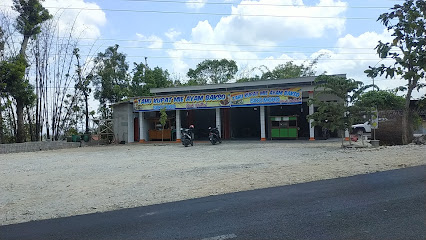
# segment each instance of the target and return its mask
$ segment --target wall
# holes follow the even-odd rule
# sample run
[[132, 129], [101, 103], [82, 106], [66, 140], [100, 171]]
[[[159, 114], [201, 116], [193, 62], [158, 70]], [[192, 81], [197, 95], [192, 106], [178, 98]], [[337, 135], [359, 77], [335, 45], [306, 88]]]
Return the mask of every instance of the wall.
[[0, 154], [13, 153], [23, 152], [27, 152], [42, 151], [59, 149], [70, 148], [75, 148], [80, 147], [80, 143], [78, 142], [74, 142], [54, 141], [44, 141], [40, 142], [28, 142], [24, 143], [4, 144], [0, 144]]
[[[128, 142], [128, 115], [129, 105], [132, 106], [132, 104], [126, 103], [121, 103], [123, 104], [118, 104], [113, 106], [113, 114], [114, 126], [113, 131], [114, 129], [115, 142], [119, 143], [119, 142], [123, 141]], [[132, 124], [132, 128], [133, 130], [133, 126]]]

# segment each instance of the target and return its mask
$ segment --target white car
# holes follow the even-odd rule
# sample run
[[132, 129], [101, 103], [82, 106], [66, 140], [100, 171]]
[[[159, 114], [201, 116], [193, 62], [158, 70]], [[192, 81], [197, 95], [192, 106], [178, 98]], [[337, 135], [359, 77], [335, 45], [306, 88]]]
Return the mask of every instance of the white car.
[[371, 129], [372, 129], [370, 124], [368, 120], [367, 122], [360, 124], [356, 124], [352, 125], [353, 132], [359, 134], [357, 135], [361, 135], [365, 133], [371, 133]]

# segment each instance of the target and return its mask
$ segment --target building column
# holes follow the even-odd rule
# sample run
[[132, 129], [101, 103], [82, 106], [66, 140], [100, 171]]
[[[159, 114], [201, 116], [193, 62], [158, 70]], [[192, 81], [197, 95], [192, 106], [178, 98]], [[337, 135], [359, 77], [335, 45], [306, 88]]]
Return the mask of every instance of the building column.
[[129, 104], [128, 111], [128, 128], [127, 141], [128, 143], [133, 142], [134, 142], [134, 125], [133, 108], [133, 104]]
[[260, 106], [260, 117], [261, 133], [261, 141], [266, 141], [265, 124], [265, 108], [264, 106]]
[[216, 115], [215, 113], [216, 119], [216, 127], [218, 130], [221, 137], [222, 137], [221, 130], [221, 121], [220, 108], [216, 108], [215, 111], [216, 109]]
[[181, 142], [181, 130], [180, 132], [181, 126], [181, 114], [180, 116], [181, 110], [176, 110], [176, 142]]
[[145, 136], [144, 131], [145, 133], [144, 126], [144, 122], [143, 120], [144, 114], [143, 112], [139, 112], [139, 140], [140, 143], [144, 143], [145, 141]]
[[[310, 136], [309, 140], [312, 141], [316, 140], [315, 139], [315, 129], [312, 125], [313, 121], [313, 119], [310, 119], [309, 122]], [[313, 105], [309, 105], [309, 115], [312, 115], [314, 112], [314, 105], [312, 104]], [[309, 92], [309, 99], [312, 99], [313, 97], [313, 91], [309, 91], [308, 94]]]

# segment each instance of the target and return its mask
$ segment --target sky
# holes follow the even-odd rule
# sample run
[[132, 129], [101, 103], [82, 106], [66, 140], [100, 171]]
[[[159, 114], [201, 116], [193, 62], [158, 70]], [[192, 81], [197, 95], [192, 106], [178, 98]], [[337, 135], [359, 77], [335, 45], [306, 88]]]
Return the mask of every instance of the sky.
[[[391, 41], [391, 35], [380, 22], [376, 21], [379, 15], [389, 10], [395, 4], [404, 2], [396, 0], [258, 0], [247, 1], [225, 0], [46, 0], [42, 3], [59, 21], [59, 31], [65, 35], [69, 33], [69, 27], [73, 26], [73, 36], [78, 39], [83, 55], [89, 59], [97, 52], [103, 52], [108, 46], [119, 45], [119, 51], [126, 54], [129, 65], [133, 69], [133, 63], [147, 62], [150, 67], [160, 67], [168, 70], [173, 79], [187, 80], [186, 74], [189, 68], [195, 68], [198, 63], [206, 59], [231, 59], [236, 61], [239, 68], [238, 77], [250, 77], [261, 73], [255, 67], [265, 66], [272, 70], [277, 65], [292, 61], [297, 64], [307, 64], [320, 55], [316, 70], [317, 74], [347, 74], [347, 77], [362, 81], [366, 84], [372, 84], [372, 79], [366, 77], [365, 71], [368, 67], [391, 62], [379, 59], [374, 49], [380, 39], [385, 42]], [[396, 79], [390, 80], [383, 77], [377, 77], [374, 82], [382, 89], [393, 89], [406, 83]], [[13, 0], [1, 0], [0, 8], [10, 8]], [[418, 97], [425, 94], [424, 88], [421, 92], [414, 92], [413, 96]]]

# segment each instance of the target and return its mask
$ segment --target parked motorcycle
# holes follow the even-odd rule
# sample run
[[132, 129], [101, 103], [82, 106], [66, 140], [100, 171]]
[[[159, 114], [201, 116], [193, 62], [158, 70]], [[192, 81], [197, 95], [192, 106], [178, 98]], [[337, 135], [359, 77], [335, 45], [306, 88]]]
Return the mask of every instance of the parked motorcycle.
[[181, 132], [182, 134], [181, 138], [182, 144], [186, 147], [190, 146], [189, 145], [193, 146], [193, 125], [191, 125], [190, 128], [186, 129], [187, 128], [181, 128]]
[[209, 127], [209, 138], [210, 142], [214, 145], [217, 143], [221, 143], [222, 142], [221, 139], [220, 134], [217, 128], [215, 128]]

